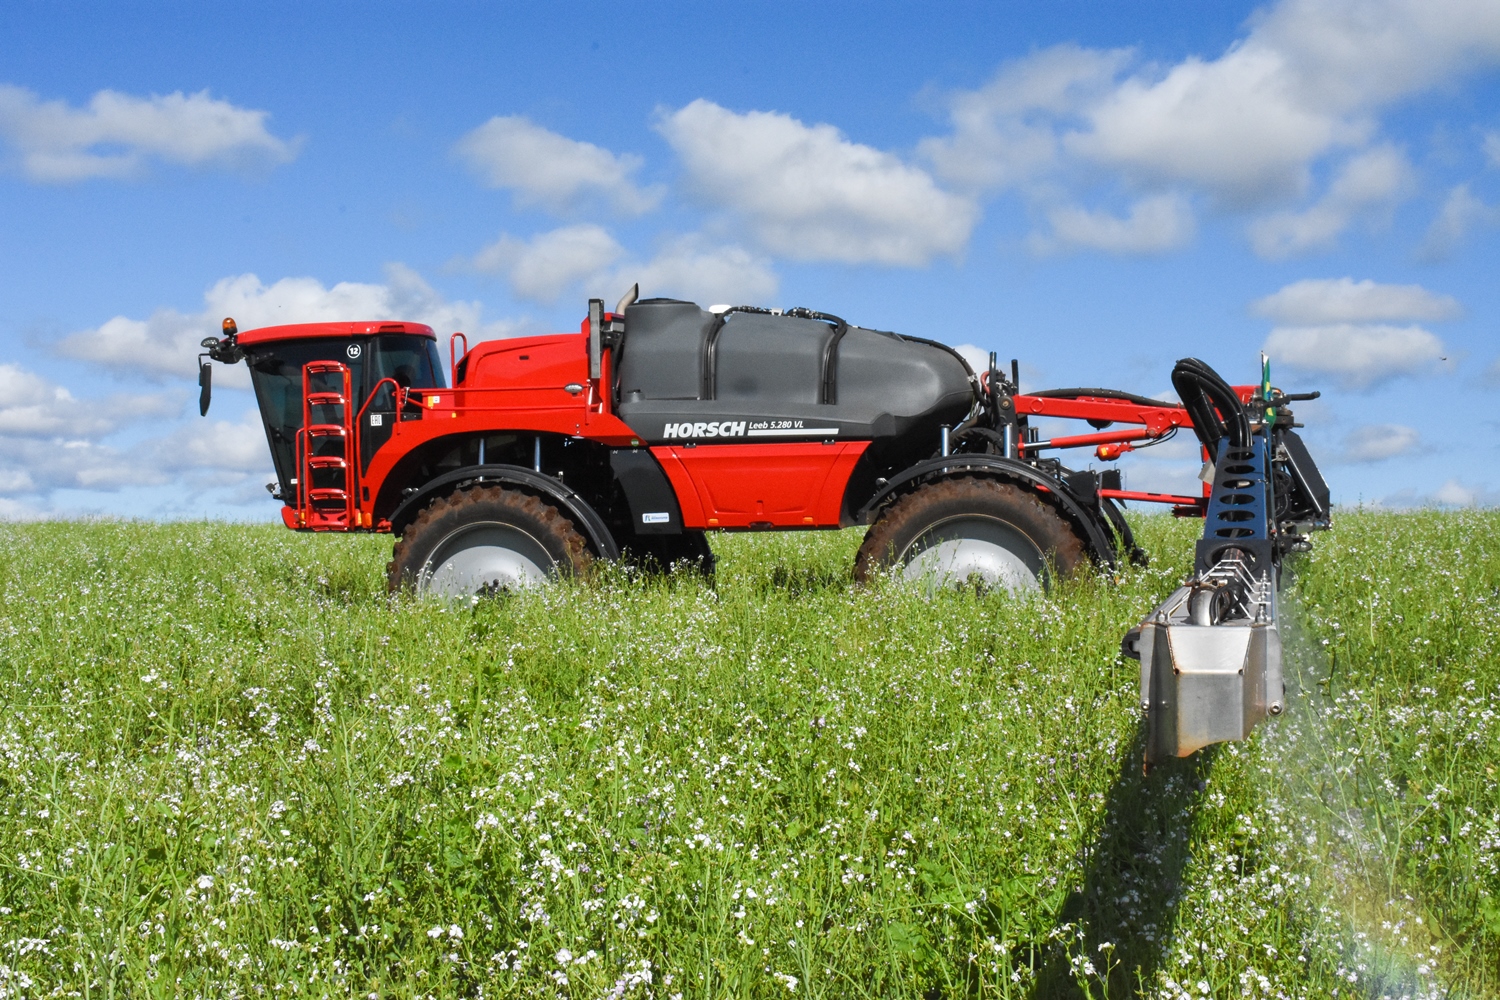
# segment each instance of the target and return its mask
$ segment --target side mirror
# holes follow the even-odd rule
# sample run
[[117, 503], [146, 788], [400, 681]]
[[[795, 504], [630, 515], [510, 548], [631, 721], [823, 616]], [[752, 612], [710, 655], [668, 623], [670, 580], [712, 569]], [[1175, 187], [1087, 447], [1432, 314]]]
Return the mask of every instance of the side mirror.
[[602, 362], [603, 312], [603, 300], [591, 299], [589, 303], [589, 323], [590, 327], [588, 342], [589, 378], [596, 380], [601, 377]]
[[211, 391], [212, 369], [210, 363], [200, 356], [199, 376], [200, 394], [199, 400], [200, 416], [206, 415], [211, 401]]

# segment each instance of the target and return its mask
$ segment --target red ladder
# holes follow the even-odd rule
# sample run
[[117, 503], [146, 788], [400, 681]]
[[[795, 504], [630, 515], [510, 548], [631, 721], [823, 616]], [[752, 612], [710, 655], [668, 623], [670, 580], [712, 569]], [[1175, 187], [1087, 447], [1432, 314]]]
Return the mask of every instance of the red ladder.
[[[348, 530], [358, 526], [356, 489], [357, 471], [357, 442], [350, 403], [352, 388], [350, 369], [342, 363], [331, 361], [312, 361], [303, 367], [303, 423], [297, 437], [298, 471], [297, 507], [300, 526], [317, 530]], [[338, 389], [314, 389], [314, 378], [326, 381], [332, 375]], [[324, 419], [314, 423], [314, 410], [320, 410]]]

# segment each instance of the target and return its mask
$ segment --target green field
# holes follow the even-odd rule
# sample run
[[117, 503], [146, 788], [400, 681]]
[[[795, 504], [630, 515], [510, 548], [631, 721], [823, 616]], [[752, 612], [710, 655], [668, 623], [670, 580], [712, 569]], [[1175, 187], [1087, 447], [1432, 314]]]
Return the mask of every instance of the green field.
[[43, 996], [1173, 997], [1500, 997], [1500, 514], [1345, 512], [1288, 581], [1290, 711], [1254, 737], [1141, 775], [1135, 663], [1117, 658], [1119, 636], [1182, 578], [1199, 524], [1152, 517], [1137, 523], [1156, 562], [1117, 581], [1083, 579], [1033, 601], [849, 584], [856, 533], [718, 537], [719, 580], [640, 578], [615, 568], [593, 581], [456, 610], [386, 598], [383, 582], [389, 539], [299, 536], [274, 527], [119, 523], [0, 524], [0, 868], [0, 998]]

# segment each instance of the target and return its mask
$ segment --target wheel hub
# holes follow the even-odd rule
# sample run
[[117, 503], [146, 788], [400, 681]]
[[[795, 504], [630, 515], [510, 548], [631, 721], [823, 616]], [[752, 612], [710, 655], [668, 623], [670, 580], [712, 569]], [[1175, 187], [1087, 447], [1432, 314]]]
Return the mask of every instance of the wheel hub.
[[1018, 595], [1041, 590], [1045, 576], [1045, 559], [1035, 543], [1011, 525], [996, 518], [968, 514], [938, 522], [917, 538], [907, 550], [901, 575], [907, 581], [925, 583], [930, 589], [976, 583], [986, 590], [1002, 590]]
[[555, 575], [555, 563], [536, 539], [516, 526], [492, 522], [464, 526], [445, 537], [436, 547], [418, 577], [416, 590], [419, 596], [458, 600], [533, 587], [545, 583]]

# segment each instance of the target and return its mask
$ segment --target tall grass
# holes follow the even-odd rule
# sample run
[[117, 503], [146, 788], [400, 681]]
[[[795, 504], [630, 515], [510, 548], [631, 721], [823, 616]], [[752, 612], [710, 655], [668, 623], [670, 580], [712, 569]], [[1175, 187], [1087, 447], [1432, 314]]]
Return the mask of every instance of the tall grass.
[[994, 996], [1352, 996], [1497, 992], [1495, 762], [1500, 517], [1352, 514], [1304, 565], [1293, 589], [1312, 648], [1335, 654], [1330, 681], [1306, 685], [1304, 709], [1352, 798], [1306, 794], [1317, 768], [1288, 766], [1293, 725], [1141, 775], [1135, 663], [1118, 659], [1118, 638], [1184, 575], [1198, 525], [1150, 517], [1140, 524], [1154, 567], [1077, 581], [1035, 600], [850, 585], [855, 535], [720, 536], [718, 582], [605, 572], [600, 579], [457, 610], [386, 598], [381, 585], [390, 542], [211, 524], [0, 525], [0, 947], [0, 996]]

